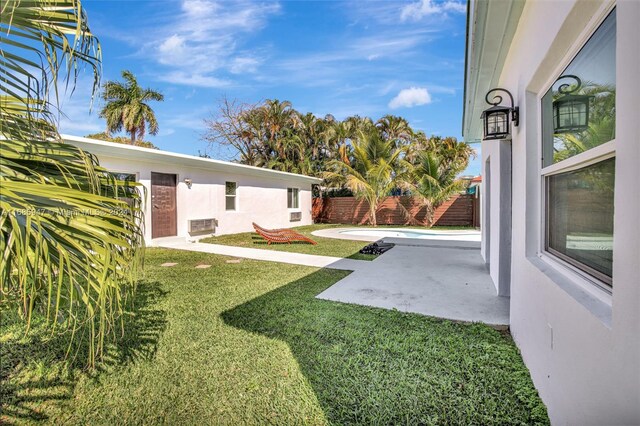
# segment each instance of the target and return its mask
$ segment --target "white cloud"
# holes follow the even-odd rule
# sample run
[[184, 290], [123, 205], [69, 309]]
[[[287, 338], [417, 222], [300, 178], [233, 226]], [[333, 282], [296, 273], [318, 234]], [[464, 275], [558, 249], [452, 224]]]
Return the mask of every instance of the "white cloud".
[[185, 0], [182, 5], [182, 10], [189, 15], [196, 17], [205, 14], [210, 14], [214, 12], [217, 8], [217, 4], [210, 1], [202, 0]]
[[100, 132], [105, 130], [105, 122], [98, 115], [102, 105], [96, 104], [95, 98], [92, 106], [91, 100], [93, 81], [87, 73], [82, 73], [79, 77], [75, 84], [75, 90], [71, 91], [66, 89], [64, 82], [60, 81], [58, 89], [60, 94], [58, 129], [60, 133], [63, 133], [83, 136], [88, 134]]
[[158, 76], [161, 80], [177, 84], [204, 87], [221, 87], [229, 84], [220, 75], [227, 72], [234, 74], [255, 73], [261, 61], [248, 52], [238, 52], [238, 45], [242, 44], [242, 37], [247, 34], [252, 34], [264, 28], [269, 17], [279, 12], [281, 6], [275, 2], [256, 3], [244, 1], [229, 1], [219, 2], [208, 0], [183, 0], [181, 4], [181, 13], [176, 14], [167, 25], [159, 28], [153, 40], [146, 44], [145, 52], [152, 52], [153, 58], [167, 69]]
[[409, 108], [415, 106], [424, 105], [431, 102], [431, 96], [426, 88], [413, 87], [401, 90], [396, 97], [391, 100], [388, 105], [392, 109], [396, 109], [402, 107]]
[[465, 4], [453, 1], [448, 1], [443, 4], [443, 6], [444, 10], [449, 11], [461, 13], [466, 13], [467, 9], [467, 7]]
[[401, 21], [411, 20], [416, 21], [421, 19], [426, 16], [440, 14], [448, 12], [466, 13], [466, 4], [453, 0], [447, 0], [443, 2], [435, 2], [435, 0], [418, 0], [420, 1], [404, 6], [401, 10]]
[[229, 68], [229, 71], [234, 74], [255, 73], [260, 63], [258, 59], [250, 57], [237, 57], [233, 59]]
[[227, 80], [220, 79], [211, 75], [207, 75], [198, 73], [192, 73], [181, 71], [175, 71], [159, 75], [158, 78], [162, 81], [174, 84], [212, 88], [216, 88], [227, 87], [232, 83]]
[[388, 32], [373, 36], [367, 36], [355, 39], [343, 48], [349, 50], [345, 54], [350, 57], [364, 57], [369, 58], [373, 55], [376, 59], [378, 58], [397, 55], [402, 52], [410, 52], [426, 40], [425, 31], [404, 31], [402, 32]]
[[[393, 75], [397, 74], [397, 68], [394, 68], [393, 62], [401, 58], [413, 55], [421, 45], [425, 43], [431, 35], [431, 30], [407, 31], [403, 30], [379, 31], [375, 36], [368, 35], [342, 40], [334, 46], [306, 54], [301, 53], [287, 57], [266, 66], [270, 81], [283, 82], [293, 82], [309, 87], [319, 87], [324, 86], [331, 87], [332, 93], [336, 86], [347, 80], [353, 79], [355, 75], [364, 75], [370, 72], [370, 62], [377, 61], [381, 64], [376, 68], [379, 73], [392, 68]], [[363, 78], [369, 79], [368, 75]], [[384, 61], [380, 59], [389, 59]]]
[[177, 56], [183, 56], [185, 48], [185, 39], [177, 34], [174, 34], [168, 38], [161, 43], [159, 47], [159, 53], [161, 54], [159, 57], [160, 62], [165, 63], [172, 63], [171, 61]]

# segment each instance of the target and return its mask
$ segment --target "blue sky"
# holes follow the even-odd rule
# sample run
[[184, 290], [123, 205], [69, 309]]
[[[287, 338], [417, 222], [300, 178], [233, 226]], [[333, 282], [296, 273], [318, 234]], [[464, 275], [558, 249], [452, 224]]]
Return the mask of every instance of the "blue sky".
[[[222, 96], [247, 103], [256, 103], [266, 99], [290, 100], [297, 110], [323, 116], [329, 112], [339, 119], [356, 114], [376, 119], [386, 114], [400, 115], [408, 119], [414, 128], [436, 135], [461, 137], [466, 5], [463, 0], [372, 1], [283, 1], [279, 2], [180, 0], [134, 1], [84, 0], [92, 30], [100, 39], [103, 55], [103, 81], [118, 79], [123, 68], [132, 71], [143, 86], [161, 90], [166, 101], [153, 104], [160, 126], [159, 135], [146, 137], [161, 149], [189, 154], [207, 151], [216, 158], [230, 159], [229, 151], [209, 146], [201, 140], [205, 119], [214, 117]], [[105, 124], [97, 115], [101, 102], [96, 100], [89, 114], [89, 74], [79, 80], [73, 96], [62, 102], [61, 132], [80, 136], [104, 130]], [[478, 174], [481, 166], [476, 159], [466, 173]]]

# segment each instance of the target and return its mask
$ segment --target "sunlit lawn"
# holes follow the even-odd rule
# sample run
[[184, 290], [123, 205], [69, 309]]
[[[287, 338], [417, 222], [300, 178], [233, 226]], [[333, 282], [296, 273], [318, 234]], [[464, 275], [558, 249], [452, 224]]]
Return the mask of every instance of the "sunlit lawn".
[[[365, 254], [360, 254], [358, 251], [368, 244], [367, 242], [318, 237], [312, 234], [313, 231], [330, 228], [343, 227], [358, 227], [358, 225], [316, 224], [312, 225], [292, 228], [317, 242], [317, 245], [300, 242], [301, 243], [283, 244], [274, 244], [268, 245], [257, 233], [253, 232], [242, 233], [212, 237], [200, 240], [201, 242], [226, 245], [274, 250], [308, 254], [330, 256], [363, 260], [373, 260], [377, 256]], [[427, 228], [395, 226], [380, 226], [380, 228], [390, 227], [397, 228], [412, 228], [427, 229]], [[472, 228], [452, 227], [440, 227], [432, 229], [470, 229]], [[363, 227], [371, 227], [367, 225]]]
[[[111, 346], [106, 360], [98, 371], [90, 373], [81, 369], [81, 355], [75, 364], [61, 360], [66, 347], [57, 337], [52, 339], [37, 326], [29, 337], [23, 339], [20, 328], [5, 314], [0, 329], [0, 399], [2, 406], [0, 423], [44, 421], [57, 424], [301, 424], [548, 424], [547, 415], [511, 337], [482, 325], [464, 325], [417, 315], [319, 300], [314, 296], [344, 276], [348, 272], [247, 260], [228, 265], [223, 256], [156, 249], [147, 251], [145, 280], [140, 284], [133, 316], [127, 325], [127, 337], [120, 344]], [[194, 269], [197, 264], [212, 264], [210, 269]], [[160, 267], [163, 262], [178, 262], [175, 267]]]
[[201, 242], [226, 245], [264, 249], [309, 254], [347, 258], [362, 260], [373, 260], [377, 256], [365, 254], [360, 254], [358, 251], [368, 244], [367, 242], [318, 237], [312, 234], [313, 231], [337, 226], [335, 225], [316, 224], [312, 225], [293, 228], [296, 231], [315, 241], [318, 244], [314, 245], [304, 242], [295, 242], [291, 244], [277, 244], [275, 243], [268, 245], [264, 239], [254, 232], [241, 233], [212, 237], [200, 240]]

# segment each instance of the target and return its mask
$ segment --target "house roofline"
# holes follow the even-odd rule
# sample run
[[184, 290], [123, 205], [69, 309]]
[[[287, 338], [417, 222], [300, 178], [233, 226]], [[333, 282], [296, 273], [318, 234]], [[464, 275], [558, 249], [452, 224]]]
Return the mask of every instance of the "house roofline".
[[122, 144], [70, 135], [61, 135], [62, 139], [95, 155], [105, 155], [119, 158], [136, 159], [143, 161], [154, 161], [178, 163], [182, 165], [217, 171], [223, 171], [256, 176], [267, 176], [273, 178], [283, 178], [319, 184], [322, 179], [304, 175], [274, 170], [241, 164], [231, 162], [200, 157], [155, 149]]
[[466, 110], [465, 106], [467, 94], [468, 60], [469, 42], [468, 44], [469, 36], [469, 32], [470, 10], [471, 0], [468, 0], [466, 6], [466, 17], [465, 40], [465, 49], [464, 56], [465, 54], [464, 68], [463, 91], [463, 104], [461, 130], [461, 134], [464, 141], [465, 121], [465, 116]]
[[485, 0], [469, 0], [467, 4], [467, 29], [465, 49], [465, 66], [462, 135], [466, 143], [475, 143], [481, 140], [481, 133], [480, 116], [486, 105], [484, 98], [488, 91], [499, 84], [502, 71], [525, 4], [525, 0], [513, 0], [508, 2]]

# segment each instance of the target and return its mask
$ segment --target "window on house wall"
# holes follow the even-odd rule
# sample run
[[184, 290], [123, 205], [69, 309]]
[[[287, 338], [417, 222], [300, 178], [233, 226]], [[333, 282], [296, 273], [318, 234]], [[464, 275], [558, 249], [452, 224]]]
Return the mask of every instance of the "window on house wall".
[[113, 172], [112, 172], [109, 173], [117, 180], [125, 182], [136, 182], [138, 176], [134, 173]]
[[227, 211], [232, 211], [236, 210], [236, 198], [237, 186], [236, 182], [225, 182], [225, 205]]
[[288, 188], [287, 193], [288, 196], [287, 207], [291, 209], [295, 209], [299, 208], [299, 189], [297, 188]]
[[569, 64], [542, 98], [542, 172], [545, 194], [545, 227], [544, 248], [546, 252], [596, 279], [597, 283], [608, 289], [612, 287], [615, 157], [615, 106], [616, 84], [615, 72], [616, 28], [615, 9], [603, 22]]
[[[133, 183], [137, 181], [137, 174], [133, 173], [117, 172], [109, 172], [110, 175], [119, 182], [120, 185], [129, 186], [129, 183]], [[126, 202], [132, 207], [135, 201], [130, 197], [117, 197], [118, 199]], [[125, 189], [128, 194], [131, 189]]]

